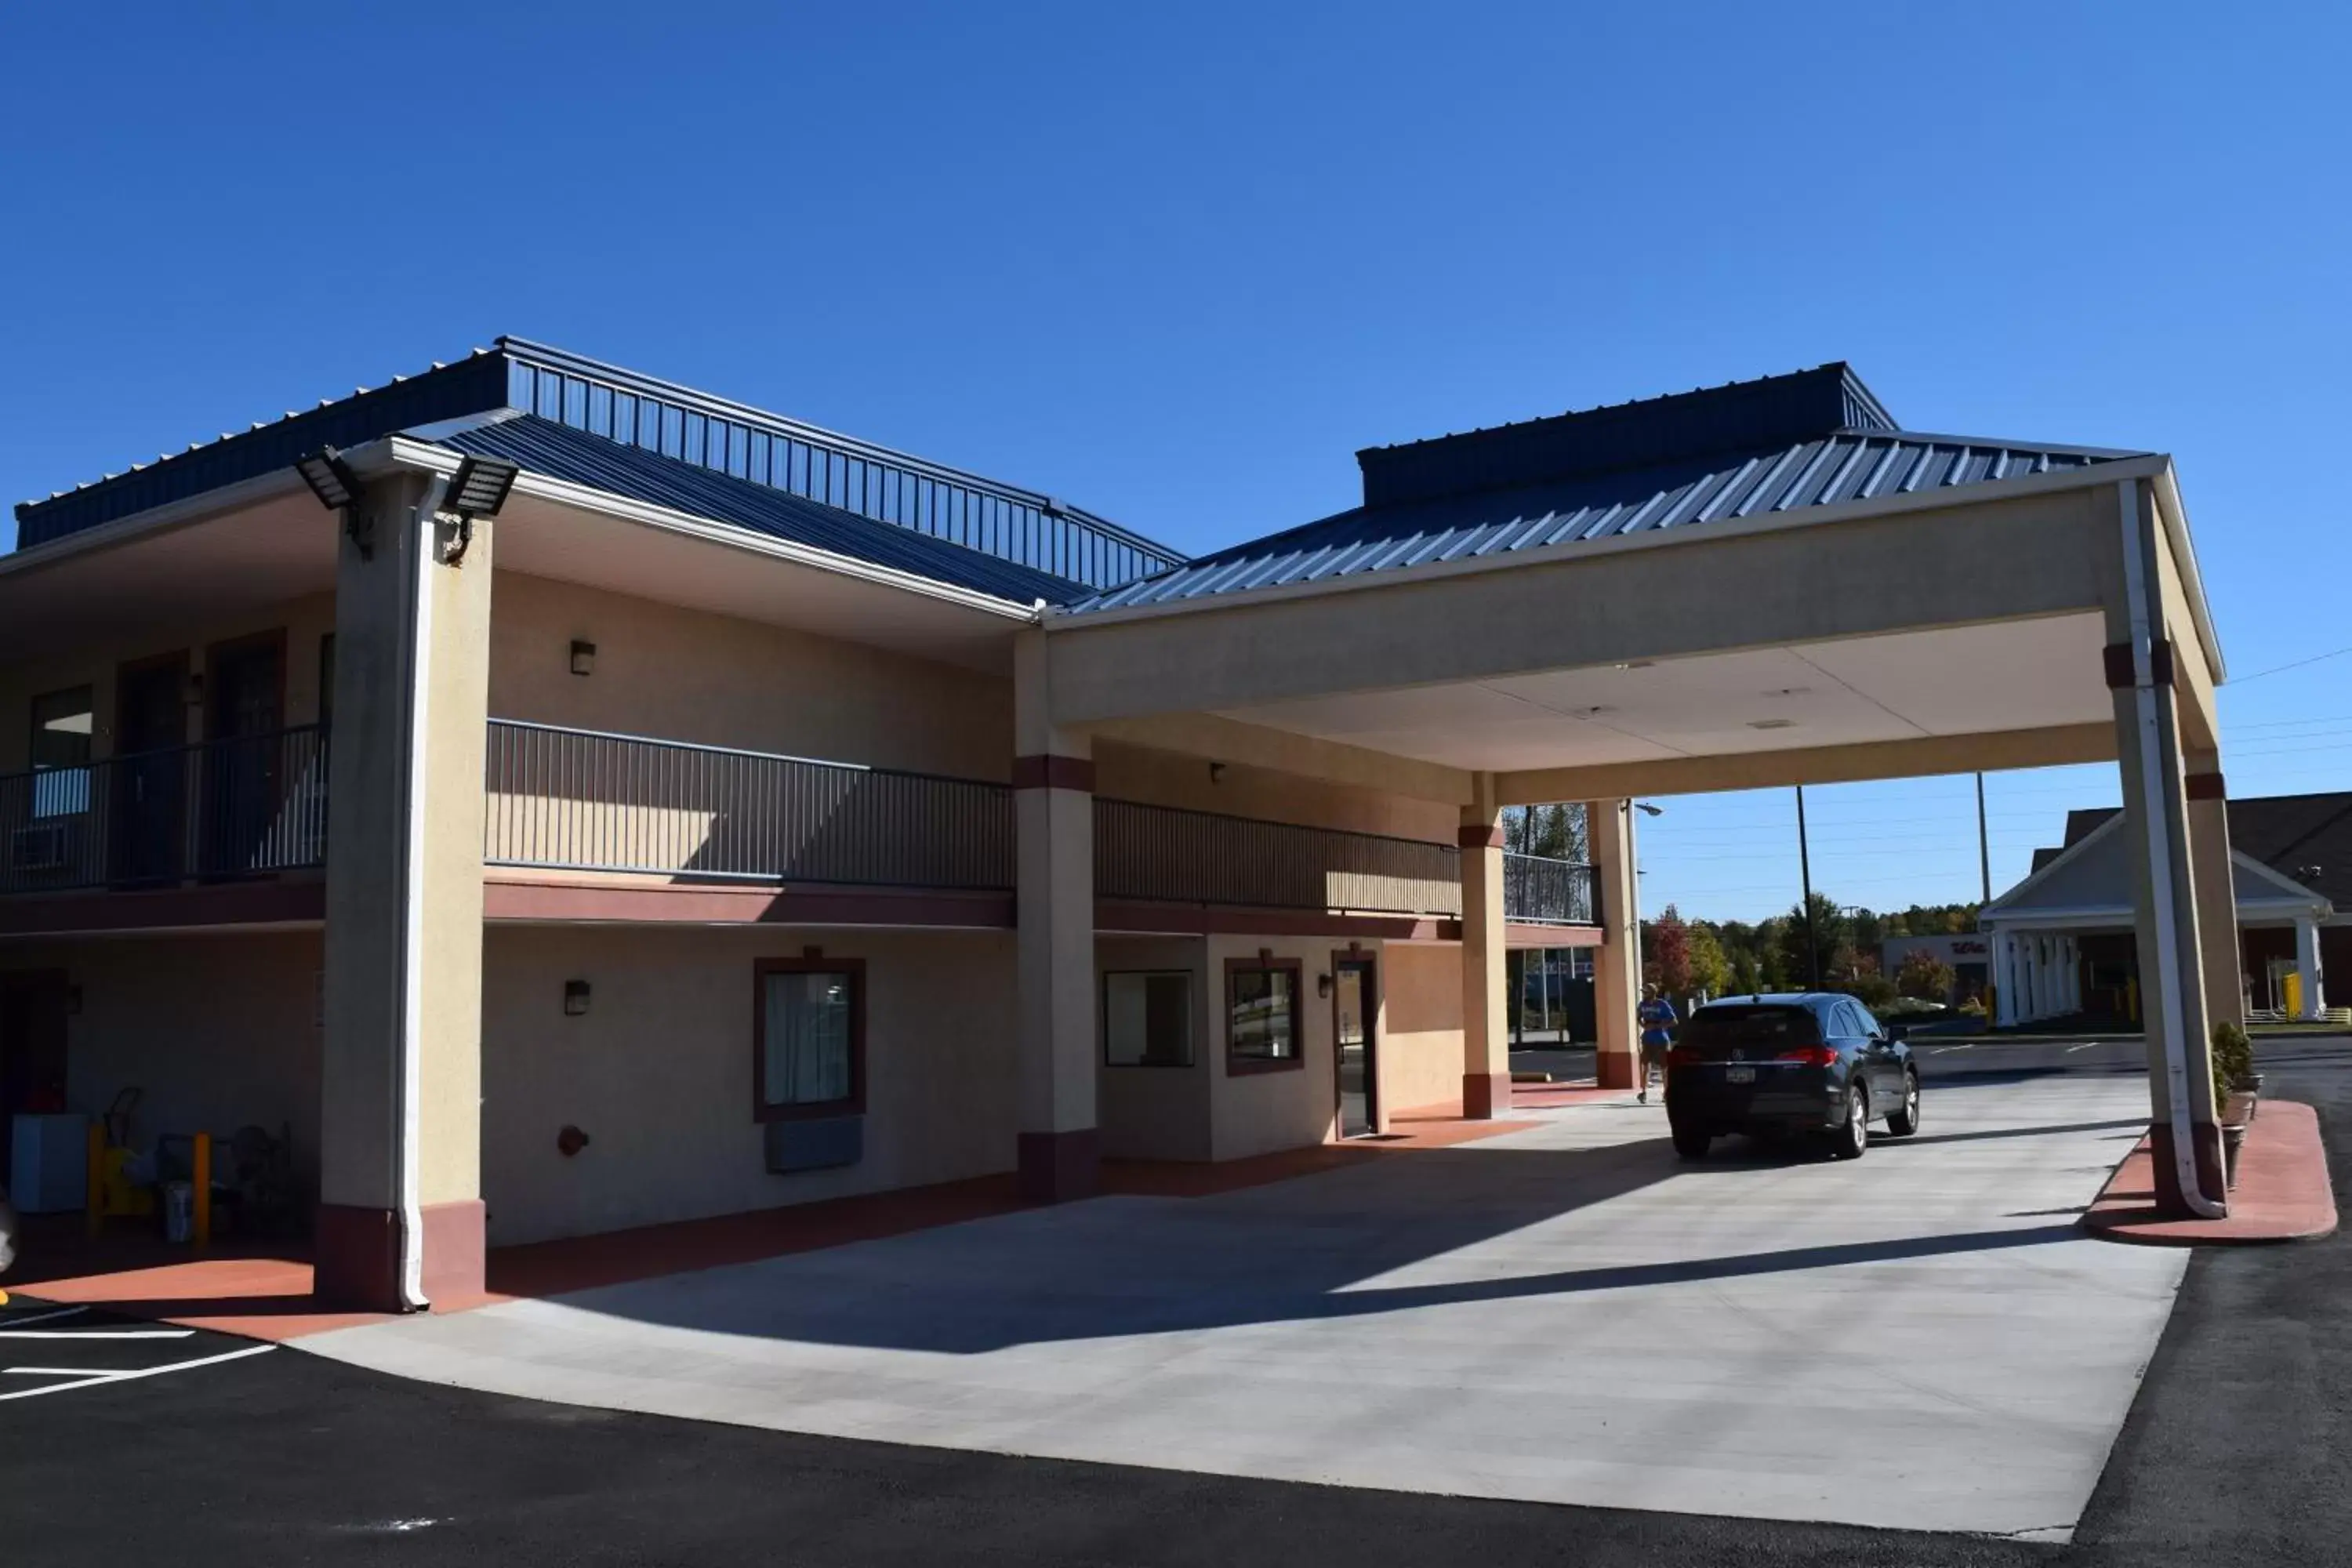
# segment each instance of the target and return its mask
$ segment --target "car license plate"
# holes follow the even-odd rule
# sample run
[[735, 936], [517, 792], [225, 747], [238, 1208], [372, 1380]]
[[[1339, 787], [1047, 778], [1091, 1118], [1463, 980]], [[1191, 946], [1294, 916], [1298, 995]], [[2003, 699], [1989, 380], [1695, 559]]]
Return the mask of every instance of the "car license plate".
[[1725, 1073], [1725, 1080], [1729, 1083], [1739, 1084], [1751, 1084], [1755, 1081], [1756, 1070], [1752, 1066], [1735, 1065], [1727, 1067]]

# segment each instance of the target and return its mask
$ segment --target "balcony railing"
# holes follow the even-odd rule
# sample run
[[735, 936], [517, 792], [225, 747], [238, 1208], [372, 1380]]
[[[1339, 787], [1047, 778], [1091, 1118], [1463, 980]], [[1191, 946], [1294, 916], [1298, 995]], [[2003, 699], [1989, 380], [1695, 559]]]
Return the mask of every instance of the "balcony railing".
[[1593, 866], [1542, 857], [1508, 853], [1504, 856], [1504, 891], [1507, 920], [1521, 923], [1591, 925], [1599, 922], [1596, 875]]
[[1458, 916], [1462, 908], [1458, 853], [1453, 847], [1419, 840], [1293, 825], [1110, 799], [1097, 799], [1095, 809], [1095, 874], [1098, 896], [1117, 899], [1246, 907]]
[[0, 893], [67, 890], [97, 887], [149, 887], [319, 867], [324, 862], [327, 817], [327, 731], [316, 725], [97, 760], [85, 764], [0, 776]]
[[492, 721], [488, 742], [485, 859], [490, 865], [730, 879], [1008, 890], [1015, 881], [1012, 793], [1003, 784], [506, 721]]

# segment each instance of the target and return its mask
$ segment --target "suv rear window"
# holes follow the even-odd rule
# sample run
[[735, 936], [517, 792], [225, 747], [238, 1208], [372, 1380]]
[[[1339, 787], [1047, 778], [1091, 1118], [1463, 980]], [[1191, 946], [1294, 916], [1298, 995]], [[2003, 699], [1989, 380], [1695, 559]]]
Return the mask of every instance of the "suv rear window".
[[1822, 1043], [1817, 1019], [1810, 1009], [1800, 1006], [1774, 1005], [1709, 1005], [1695, 1011], [1682, 1029], [1682, 1044], [1687, 1047], [1760, 1047], [1780, 1049]]

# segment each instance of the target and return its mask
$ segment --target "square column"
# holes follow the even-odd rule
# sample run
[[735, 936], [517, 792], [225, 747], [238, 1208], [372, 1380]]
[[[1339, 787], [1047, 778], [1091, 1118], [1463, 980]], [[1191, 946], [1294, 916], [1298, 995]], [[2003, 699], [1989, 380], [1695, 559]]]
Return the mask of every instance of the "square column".
[[1595, 953], [1595, 994], [1598, 1043], [1596, 1068], [1599, 1087], [1614, 1089], [1637, 1088], [1642, 1072], [1635, 1016], [1642, 992], [1636, 850], [1631, 801], [1615, 799], [1587, 803], [1588, 844], [1596, 866], [1596, 895], [1603, 941]]
[[315, 1292], [326, 1303], [373, 1310], [412, 1310], [482, 1290], [486, 1222], [479, 1176], [483, 819], [493, 523], [478, 520], [459, 561], [455, 524], [437, 515], [446, 480], [403, 473], [368, 486], [351, 510], [367, 552], [342, 529], [337, 573], [335, 683], [326, 873], [320, 1207], [316, 1224]]
[[2147, 482], [2126, 480], [2117, 484], [2121, 595], [2110, 605], [2105, 664], [2114, 708], [2126, 826], [2131, 865], [2152, 1107], [2151, 1142], [2158, 1207], [2179, 1215], [2192, 1214], [2176, 1152], [2176, 1107], [2188, 1126], [2189, 1164], [2204, 1205], [2226, 1210], [2227, 1194], [2210, 1076], [2210, 1026], [2179, 710], [2175, 684], [2176, 647], [2163, 615], [2160, 584], [2173, 564]]
[[1020, 1192], [1030, 1202], [1057, 1202], [1087, 1196], [1096, 1191], [1099, 1163], [1095, 1007], [1094, 770], [1090, 736], [1058, 730], [1051, 722], [1050, 671], [1043, 632], [1019, 633], [1015, 649], [1015, 755], [1013, 768], [1017, 839], [1017, 969], [1019, 1059], [1017, 1165]]
[[2244, 1025], [2244, 997], [2240, 932], [2237, 924], [2225, 783], [2217, 752], [2190, 750], [2185, 755], [2188, 825], [2200, 929], [2200, 957], [2207, 1009], [2211, 1021]]
[[1458, 838], [1463, 903], [1462, 961], [1464, 1040], [1463, 1100], [1465, 1119], [1490, 1119], [1507, 1110], [1511, 1102], [1503, 858], [1505, 837], [1498, 807], [1494, 803], [1491, 773], [1476, 774], [1477, 801], [1462, 808]]
[[2318, 922], [2315, 917], [2305, 913], [2295, 921], [2297, 970], [2302, 978], [2300, 1017], [2305, 1020], [2316, 1020], [2322, 1017], [2326, 1007]]
[[1997, 1027], [2011, 1026], [2017, 1022], [2017, 1003], [2015, 975], [2016, 942], [2012, 933], [1997, 928], [1991, 934], [1990, 974], [1995, 994], [1993, 1025]]

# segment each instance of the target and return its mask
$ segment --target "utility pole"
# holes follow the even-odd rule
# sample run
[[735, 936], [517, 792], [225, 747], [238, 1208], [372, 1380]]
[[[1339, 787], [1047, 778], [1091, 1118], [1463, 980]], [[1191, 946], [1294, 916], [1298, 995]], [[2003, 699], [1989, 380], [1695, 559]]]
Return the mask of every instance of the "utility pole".
[[1796, 786], [1796, 805], [1799, 833], [1802, 892], [1801, 912], [1807, 948], [1810, 988], [1818, 992], [1822, 987], [1821, 958], [1813, 916], [1803, 792], [1801, 784]]
[[1979, 832], [1981, 904], [1990, 902], [1989, 846], [1983, 774], [1980, 771], [1976, 773], [1976, 796]]

